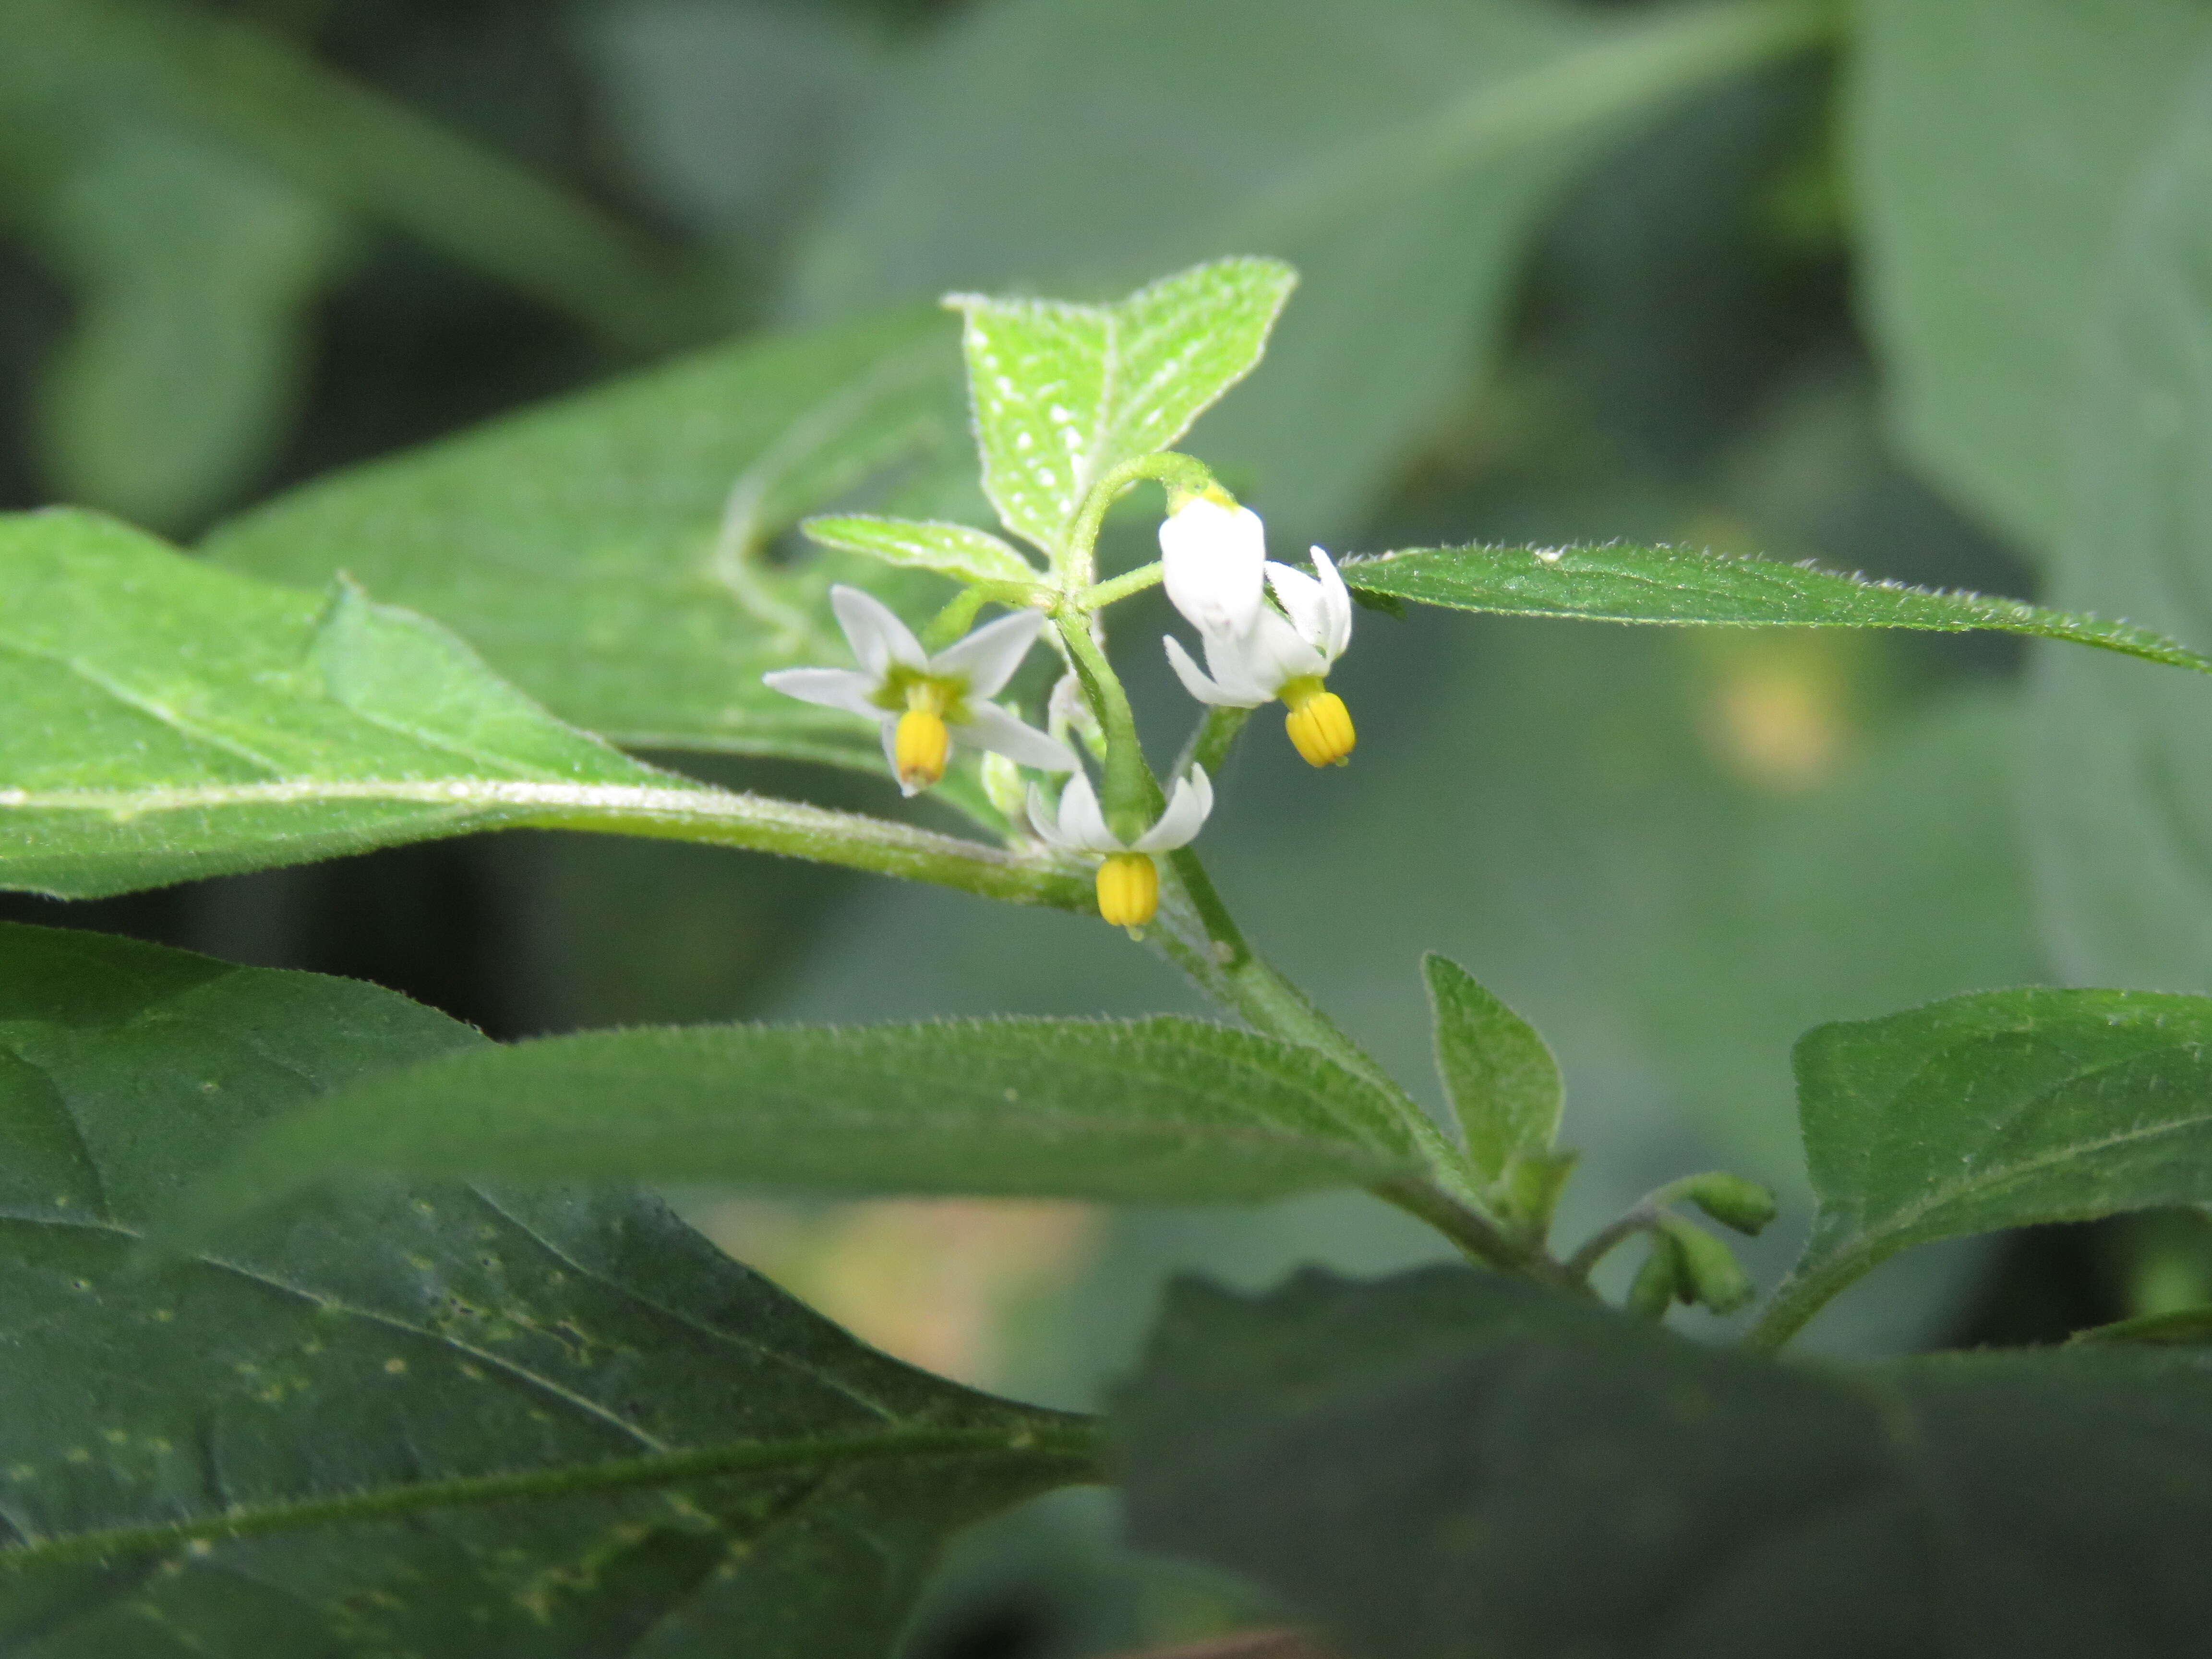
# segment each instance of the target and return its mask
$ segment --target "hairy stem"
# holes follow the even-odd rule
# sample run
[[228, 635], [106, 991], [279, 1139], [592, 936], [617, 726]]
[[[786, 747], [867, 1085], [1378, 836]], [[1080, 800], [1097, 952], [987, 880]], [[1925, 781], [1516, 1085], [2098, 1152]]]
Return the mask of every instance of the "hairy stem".
[[[1095, 548], [1107, 512], [1118, 496], [1140, 481], [1151, 479], [1173, 489], [1197, 493], [1214, 483], [1210, 470], [1194, 458], [1174, 452], [1161, 452], [1133, 458], [1109, 470], [1091, 487], [1070, 528], [1067, 541], [1054, 564], [1065, 588], [1081, 595], [1095, 584]], [[1079, 600], [1079, 607], [1087, 610], [1098, 607]]]

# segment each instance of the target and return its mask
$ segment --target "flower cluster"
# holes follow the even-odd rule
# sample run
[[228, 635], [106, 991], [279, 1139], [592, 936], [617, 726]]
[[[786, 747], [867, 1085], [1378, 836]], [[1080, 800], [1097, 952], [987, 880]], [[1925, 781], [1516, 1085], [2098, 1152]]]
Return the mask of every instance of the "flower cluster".
[[[859, 668], [787, 668], [763, 677], [777, 691], [878, 722], [890, 769], [909, 796], [941, 781], [956, 744], [997, 754], [1006, 785], [1017, 776], [1006, 761], [1046, 774], [1072, 774], [1054, 804], [1036, 782], [1028, 787], [1024, 811], [1037, 836], [1059, 852], [1098, 860], [1096, 892], [1102, 917], [1133, 932], [1150, 921], [1158, 907], [1158, 856], [1189, 844], [1212, 811], [1212, 787], [1200, 765], [1176, 781], [1149, 828], [1126, 782], [1133, 775], [1155, 805], [1161, 799], [1135, 756], [1134, 732], [1106, 725], [1107, 799], [1104, 805], [1073, 749], [993, 701], [1005, 690], [1048, 618], [1044, 610], [1020, 609], [980, 627], [933, 654], [887, 606], [860, 589], [836, 586], [830, 600]], [[1164, 641], [1170, 665], [1191, 696], [1207, 706], [1250, 709], [1278, 699], [1286, 706], [1285, 729], [1298, 754], [1314, 767], [1345, 763], [1356, 741], [1348, 710], [1324, 682], [1351, 640], [1352, 600], [1342, 578], [1322, 549], [1313, 548], [1314, 574], [1267, 560], [1262, 521], [1217, 488], [1178, 494], [1159, 530], [1160, 576], [1172, 605], [1198, 630], [1206, 669], [1172, 636]], [[1052, 602], [1064, 629], [1089, 610], [1090, 599], [1069, 588]], [[1127, 745], [1118, 799], [1114, 755], [1116, 742]], [[1077, 684], [1071, 645], [1062, 646], [1071, 662], [1061, 691]], [[1090, 650], [1087, 619], [1071, 644]], [[1024, 816], [1024, 803], [1003, 799], [1011, 816]], [[1094, 656], [1093, 675], [1112, 673]], [[1011, 793], [994, 783], [994, 799]]]

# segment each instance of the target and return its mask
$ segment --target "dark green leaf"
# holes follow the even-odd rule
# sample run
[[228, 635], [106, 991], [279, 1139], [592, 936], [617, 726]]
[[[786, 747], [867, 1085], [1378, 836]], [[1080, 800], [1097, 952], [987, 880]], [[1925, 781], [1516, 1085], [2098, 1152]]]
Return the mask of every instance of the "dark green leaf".
[[1848, 149], [1862, 230], [1869, 312], [1906, 434], [1921, 459], [1970, 501], [2037, 552], [2051, 550], [2064, 531], [2069, 428], [2078, 416], [2081, 325], [2094, 307], [2136, 182], [2180, 105], [2208, 41], [2207, 16], [2195, 0], [2111, 0], [2087, 8], [2075, 0], [1870, 0], [1853, 42]]
[[1173, 447], [1192, 423], [1257, 365], [1272, 328], [1298, 278], [1279, 260], [1230, 258], [1168, 276], [1109, 306], [960, 295], [948, 300], [964, 317], [963, 343], [985, 490], [1006, 527], [1056, 558], [1093, 485], [1121, 463]]
[[1803, 1256], [1766, 1318], [1768, 1334], [1778, 1340], [1843, 1286], [1906, 1245], [2021, 1226], [2212, 1200], [2212, 1000], [2136, 992], [2024, 989], [1960, 997], [1881, 1019], [1826, 1025], [1806, 1035], [1796, 1050], [1801, 1120], [1819, 1211]]
[[1251, 1201], [1322, 1188], [1365, 1185], [1417, 1170], [1413, 1139], [1388, 1096], [1306, 1048], [1187, 1018], [1127, 1022], [1021, 1019], [866, 1028], [697, 1027], [588, 1033], [481, 1051], [375, 1079], [270, 1129], [197, 1203], [208, 1218], [253, 1206], [275, 1194], [357, 1170], [571, 1180], [592, 1176], [806, 1193], [1034, 1194], [1139, 1202]]
[[1310, 1273], [1256, 1299], [1185, 1284], [1175, 1292], [1144, 1370], [1120, 1402], [1121, 1456], [1135, 1542], [1249, 1575], [1375, 1659], [1554, 1659], [1570, 1654], [1741, 1659], [2160, 1659], [2197, 1646], [2212, 1610], [2201, 1541], [2212, 1533], [2212, 1368], [2195, 1355], [2115, 1349], [1948, 1357], [1852, 1369], [1801, 1366], [1683, 1340], [1641, 1322], [1505, 1279], [1442, 1268], [1361, 1286]]
[[1469, 1157], [1487, 1179], [1498, 1182], [1515, 1162], [1549, 1150], [1559, 1123], [1564, 1091], [1556, 1061], [1537, 1031], [1447, 957], [1431, 953], [1423, 961], [1434, 1018], [1437, 1067], [1461, 1127]]
[[[2147, 623], [2201, 638], [2212, 626], [2212, 503], [2204, 493], [2203, 458], [2212, 438], [2212, 365], [2199, 349], [2212, 293], [2212, 219], [2204, 207], [2212, 183], [2212, 67], [2197, 77], [2192, 100], [2151, 165], [2086, 343], [2083, 394], [2067, 402], [2070, 514], [2053, 575], [2053, 592], [2069, 603], [2094, 592]], [[2112, 665], [2050, 653], [2034, 664], [2024, 777], [2043, 921], [2059, 975], [2074, 982], [2149, 985], [2172, 990], [2212, 991], [2212, 698], [2202, 687], [2101, 671]]]
[[319, 586], [343, 569], [381, 597], [442, 620], [559, 717], [627, 744], [774, 755], [882, 769], [878, 735], [866, 722], [769, 691], [760, 674], [792, 665], [848, 665], [852, 658], [825, 605], [827, 586], [842, 579], [923, 604], [917, 623], [947, 590], [927, 576], [898, 588], [872, 559], [817, 556], [787, 567], [769, 560], [770, 544], [789, 526], [895, 467], [920, 460], [972, 470], [959, 405], [955, 326], [940, 313], [917, 310], [821, 331], [743, 342], [495, 422], [465, 436], [316, 483], [217, 531], [208, 547], [216, 562], [295, 586]]
[[15, 715], [0, 732], [0, 884], [80, 897], [507, 825], [532, 824], [671, 836], [787, 853], [1051, 903], [1088, 908], [1087, 884], [1049, 867], [904, 825], [709, 788], [640, 764], [534, 707], [434, 622], [369, 601], [343, 581], [324, 596], [271, 586], [179, 556], [153, 539], [94, 514], [54, 511], [0, 518], [0, 571], [9, 600], [0, 614], [0, 692]]
[[2212, 672], [2212, 659], [2142, 629], [2045, 610], [2021, 601], [1960, 592], [1936, 592], [1793, 564], [1679, 548], [1606, 545], [1546, 549], [1473, 547], [1408, 550], [1344, 561], [1341, 573], [1354, 590], [1468, 611], [1643, 623], [1759, 626], [1893, 627], [1947, 631], [1995, 629], [2093, 645], [2148, 659]]
[[750, 1654], [872, 1658], [887, 1651], [941, 1538], [969, 1519], [1085, 1474], [1078, 1424], [944, 1383], [869, 1351], [715, 1251], [651, 1200], [580, 1194], [360, 1186], [232, 1237], [222, 1255], [145, 1267], [137, 1241], [149, 1217], [256, 1127], [390, 1067], [486, 1046], [468, 1029], [375, 988], [307, 975], [247, 969], [115, 939], [9, 926], [0, 934], [0, 1648], [68, 1659], [125, 1654], [562, 1656], [724, 1654], [738, 1631]]
[[2072, 1344], [2133, 1343], [2197, 1346], [2212, 1344], [2212, 1306], [2196, 1306], [2142, 1316], [2081, 1331], [2069, 1339]]

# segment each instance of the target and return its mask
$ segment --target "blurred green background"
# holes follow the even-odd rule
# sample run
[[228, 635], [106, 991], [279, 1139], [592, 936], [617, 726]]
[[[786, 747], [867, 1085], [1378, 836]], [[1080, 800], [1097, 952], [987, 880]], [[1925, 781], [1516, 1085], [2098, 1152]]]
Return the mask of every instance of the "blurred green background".
[[[2191, 0], [1877, 0], [1853, 8], [1431, 0], [0, 0], [0, 506], [89, 501], [181, 538], [303, 480], [717, 340], [973, 288], [1101, 298], [1204, 256], [1277, 252], [1306, 273], [1269, 360], [1189, 441], [1267, 515], [1277, 553], [1480, 541], [1673, 540], [2100, 608], [2212, 644], [2172, 559], [2204, 556], [2191, 520], [2094, 534], [2164, 482], [2130, 441], [2170, 364], [2125, 276], [2195, 221], [2162, 207], [2147, 158], [2202, 152], [2206, 13]], [[2198, 783], [2137, 799], [2200, 739], [2195, 704], [1994, 638], [1706, 633], [1366, 612], [1339, 679], [1362, 734], [1349, 769], [1311, 775], [1262, 720], [1229, 769], [1209, 857], [1249, 932], [1401, 1077], [1431, 1092], [1419, 954], [1448, 952], [1536, 1022], [1562, 1057], [1582, 1166], [1565, 1224], [1587, 1227], [1682, 1170], [1723, 1164], [1776, 1184], [1802, 1224], [1788, 1049], [1803, 1029], [1966, 990], [2053, 979], [2201, 989], [2212, 898]], [[1173, 975], [1105, 927], [760, 858], [666, 845], [509, 836], [72, 908], [11, 898], [7, 915], [126, 931], [241, 960], [368, 976], [509, 1036], [628, 1021], [1127, 1012], [1194, 1006]], [[878, 1341], [952, 1374], [1059, 1404], [1092, 1402], [1133, 1353], [1162, 1276], [1188, 1267], [1257, 1284], [1304, 1260], [1378, 1271], [1436, 1253], [1419, 1230], [1364, 1200], [1196, 1215], [1007, 1205], [762, 1206], [699, 1193], [682, 1200], [727, 1246]], [[2188, 1236], [2144, 1226], [2062, 1230], [1899, 1261], [1826, 1316], [1812, 1340], [1854, 1351], [2055, 1335], [2202, 1272]], [[939, 1652], [1073, 1653], [1205, 1627], [1219, 1598], [1113, 1556], [1097, 1502], [1045, 1504], [973, 1540], [919, 1641]], [[717, 779], [890, 811], [884, 785], [787, 764], [664, 757]], [[1179, 733], [1187, 712], [1150, 647], [1167, 615], [1135, 606], [1117, 640], [1152, 732]], [[2166, 747], [2130, 771], [2112, 736], [2161, 720]], [[1787, 1224], [1753, 1253], [1770, 1278], [1795, 1244]], [[1147, 525], [1132, 519], [1110, 556], [1141, 558]]]

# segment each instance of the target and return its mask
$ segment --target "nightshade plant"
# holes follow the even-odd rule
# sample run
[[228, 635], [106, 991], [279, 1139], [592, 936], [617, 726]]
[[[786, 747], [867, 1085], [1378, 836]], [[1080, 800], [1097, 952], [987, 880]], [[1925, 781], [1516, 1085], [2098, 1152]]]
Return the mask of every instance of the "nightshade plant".
[[[1139, 1545], [1237, 1571], [1353, 1651], [1383, 1655], [2182, 1653], [2212, 1626], [2212, 1372], [2190, 1347], [2203, 1312], [2093, 1332], [2063, 1352], [1972, 1353], [1850, 1367], [1774, 1357], [1821, 1304], [1898, 1250], [2024, 1224], [2212, 1200], [2212, 1001], [2119, 990], [2002, 990], [1811, 1032], [1796, 1050], [1801, 1118], [1818, 1209], [1802, 1260], [1725, 1346], [1662, 1328], [1678, 1303], [1732, 1313], [1757, 1295], [1717, 1229], [1756, 1233], [1776, 1216], [1765, 1191], [1727, 1172], [1689, 1173], [1568, 1247], [1552, 1225], [1571, 1169], [1558, 1066], [1535, 1031], [1448, 959], [1423, 964], [1451, 1126], [1439, 1125], [1259, 953], [1205, 872], [1212, 783], [1254, 707], [1278, 698], [1304, 760], [1358, 766], [1352, 713], [1323, 681], [1354, 641], [1353, 600], [1644, 623], [2010, 629], [2207, 672], [2212, 661], [2146, 631], [2014, 603], [1668, 547], [1442, 548], [1268, 562], [1261, 520], [1176, 441], [1260, 357], [1295, 274], [1253, 258], [1191, 268], [1107, 306], [957, 296], [983, 492], [1003, 527], [842, 508], [866, 482], [896, 508], [914, 380], [881, 374], [933, 326], [911, 317], [750, 346], [310, 489], [218, 532], [202, 562], [96, 514], [50, 510], [2, 522], [0, 881], [78, 897], [509, 826], [652, 836], [759, 849], [1100, 916], [1175, 963], [1231, 1018], [612, 1030], [503, 1046], [385, 990], [67, 931], [6, 930], [0, 1289], [0, 1644], [9, 1653], [866, 1655], [890, 1650], [943, 1540], [963, 1524], [1063, 1484], [1119, 1484]], [[720, 1182], [764, 1193], [1033, 1194], [1118, 1202], [1234, 1203], [1357, 1188], [1433, 1225], [1468, 1262], [1367, 1285], [1311, 1274], [1255, 1298], [1183, 1285], [1109, 1421], [1037, 1409], [957, 1387], [874, 1352], [711, 1248], [628, 1182]], [[972, 821], [969, 836], [712, 787], [632, 758], [623, 747], [722, 748], [888, 770]], [[1206, 659], [1170, 638], [1165, 664], [1194, 698], [1189, 737], [1156, 772], [1133, 715], [1106, 632], [1115, 607], [1163, 580]], [[655, 477], [677, 410], [721, 397], [790, 408], [805, 442], [767, 441], [709, 514]], [[666, 547], [683, 574], [653, 591], [536, 592], [532, 539]], [[1102, 575], [1100, 531], [1121, 497], [1158, 516], [1162, 562]], [[1591, 1284], [1615, 1249], [1641, 1252], [1614, 1307]], [[821, 551], [780, 562], [768, 544], [799, 519]], [[381, 591], [453, 613], [476, 650]], [[320, 593], [269, 580], [348, 567]]]

